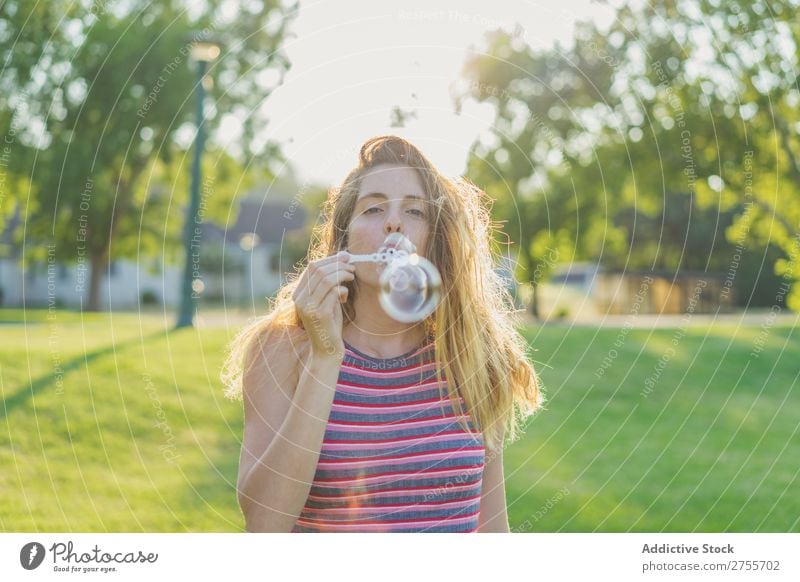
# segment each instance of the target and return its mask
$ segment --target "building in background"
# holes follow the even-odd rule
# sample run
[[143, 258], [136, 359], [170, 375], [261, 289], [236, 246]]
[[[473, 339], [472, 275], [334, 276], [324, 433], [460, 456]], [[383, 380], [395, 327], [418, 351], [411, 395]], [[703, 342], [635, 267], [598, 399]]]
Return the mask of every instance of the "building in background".
[[551, 279], [541, 287], [540, 308], [543, 319], [587, 320], [607, 315], [648, 314], [721, 313], [734, 311], [734, 295], [731, 289], [726, 288], [724, 274], [687, 271], [679, 271], [605, 270], [595, 263], [577, 263], [557, 266]]
[[[285, 272], [292, 272], [297, 245], [302, 244], [308, 218], [306, 209], [290, 196], [294, 194], [286, 184], [279, 193], [273, 185], [253, 190], [241, 197], [235, 222], [226, 226], [213, 222], [203, 222], [199, 256], [202, 287], [201, 302], [223, 302], [236, 305], [251, 301], [257, 304], [274, 293], [285, 280]], [[79, 307], [86, 302], [89, 275], [84, 265], [47, 261], [29, 263], [23, 274], [20, 249], [13, 244], [13, 234], [20, 225], [19, 206], [0, 234], [0, 307]], [[127, 309], [145, 305], [178, 306], [183, 264], [168, 262], [162, 254], [132, 258], [111, 259], [100, 283], [101, 309]]]

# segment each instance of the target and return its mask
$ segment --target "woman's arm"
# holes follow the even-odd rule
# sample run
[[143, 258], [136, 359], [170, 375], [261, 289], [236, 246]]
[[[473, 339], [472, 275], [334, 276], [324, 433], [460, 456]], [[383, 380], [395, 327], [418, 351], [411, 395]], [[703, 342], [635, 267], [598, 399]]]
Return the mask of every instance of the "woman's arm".
[[502, 446], [499, 451], [487, 451], [483, 477], [478, 530], [479, 533], [509, 533], [509, 528], [506, 504], [503, 465], [503, 451]]
[[298, 343], [284, 337], [257, 355], [252, 367], [243, 379], [245, 420], [238, 484], [239, 503], [245, 518], [247, 532], [290, 532], [306, 502], [317, 466], [323, 439], [335, 392], [336, 383], [343, 355], [298, 354]]

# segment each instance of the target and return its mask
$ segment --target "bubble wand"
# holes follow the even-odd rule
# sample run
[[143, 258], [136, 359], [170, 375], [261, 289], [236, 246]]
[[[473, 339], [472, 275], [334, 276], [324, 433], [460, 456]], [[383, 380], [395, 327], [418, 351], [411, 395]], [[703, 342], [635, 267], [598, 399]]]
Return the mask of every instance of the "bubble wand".
[[380, 287], [379, 300], [384, 311], [395, 320], [406, 323], [418, 322], [430, 315], [438, 304], [441, 297], [441, 277], [438, 270], [429, 260], [417, 254], [415, 245], [406, 237], [399, 233], [391, 233], [376, 253], [361, 255], [350, 255], [349, 263], [377, 263], [383, 270], [380, 277]]

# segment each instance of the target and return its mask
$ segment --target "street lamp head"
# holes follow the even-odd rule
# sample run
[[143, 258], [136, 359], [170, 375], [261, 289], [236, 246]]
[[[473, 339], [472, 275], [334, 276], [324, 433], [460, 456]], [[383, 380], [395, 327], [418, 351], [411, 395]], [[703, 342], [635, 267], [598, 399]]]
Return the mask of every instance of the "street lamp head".
[[219, 55], [221, 51], [221, 47], [222, 43], [214, 37], [201, 33], [194, 33], [189, 35], [188, 40], [191, 44], [191, 59], [197, 62], [203, 62], [208, 63], [216, 59]]

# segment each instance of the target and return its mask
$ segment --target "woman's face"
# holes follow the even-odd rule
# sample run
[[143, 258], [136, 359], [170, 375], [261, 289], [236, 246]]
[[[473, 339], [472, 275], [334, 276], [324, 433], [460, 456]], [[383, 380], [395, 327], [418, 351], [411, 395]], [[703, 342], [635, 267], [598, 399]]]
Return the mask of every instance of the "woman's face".
[[[429, 228], [429, 202], [424, 186], [416, 170], [406, 166], [383, 164], [370, 169], [362, 179], [349, 229], [349, 242], [348, 251], [352, 254], [370, 254], [376, 252], [389, 234], [399, 232], [409, 239], [416, 247], [418, 255], [426, 256]], [[358, 263], [356, 267], [356, 276], [361, 283], [378, 285], [379, 271], [373, 263]]]

